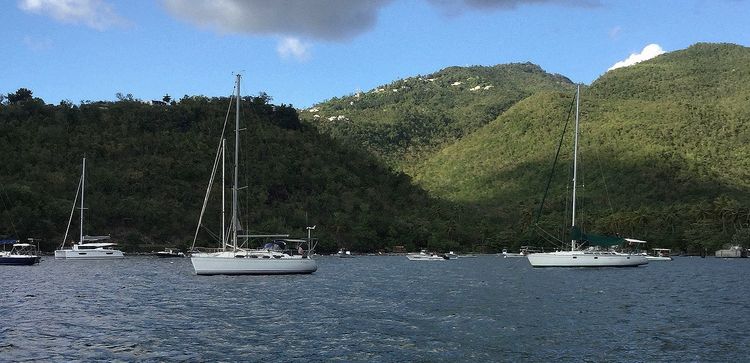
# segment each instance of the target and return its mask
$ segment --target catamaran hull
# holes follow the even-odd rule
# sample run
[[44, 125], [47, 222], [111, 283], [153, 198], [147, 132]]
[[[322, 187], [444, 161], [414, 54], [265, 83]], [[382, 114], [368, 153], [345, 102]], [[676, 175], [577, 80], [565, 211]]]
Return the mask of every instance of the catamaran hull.
[[55, 259], [85, 260], [104, 260], [119, 259], [124, 258], [124, 254], [118, 250], [55, 250]]
[[289, 259], [264, 258], [207, 257], [198, 256], [194, 256], [190, 258], [197, 275], [263, 275], [286, 274], [311, 274], [317, 270], [317, 264], [316, 260], [308, 258], [287, 258]]
[[554, 252], [552, 253], [539, 253], [529, 254], [527, 257], [530, 263], [534, 267], [633, 267], [649, 263], [645, 256], [631, 255], [625, 255], [585, 253]]

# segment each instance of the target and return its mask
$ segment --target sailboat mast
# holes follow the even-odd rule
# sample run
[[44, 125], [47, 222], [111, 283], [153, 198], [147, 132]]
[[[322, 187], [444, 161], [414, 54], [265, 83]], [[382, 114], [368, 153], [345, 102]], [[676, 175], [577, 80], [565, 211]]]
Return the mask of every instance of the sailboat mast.
[[226, 139], [222, 139], [221, 149], [222, 159], [222, 202], [221, 215], [222, 223], [221, 227], [222, 233], [221, 231], [222, 245], [222, 251], [226, 251], [226, 246], [227, 242], [226, 238], [225, 217], [226, 212], [225, 209], [225, 185], [226, 187], [225, 180], [225, 153]]
[[[577, 176], [578, 143], [579, 131], [579, 111], [580, 89], [580, 85], [577, 86], [576, 101], [576, 113], [575, 122], [574, 145], [574, 162], [573, 179], [572, 202], [572, 227], [575, 227], [576, 223], [576, 198]], [[574, 250], [576, 249], [576, 240], [572, 239], [571, 244], [571, 249]]]
[[240, 101], [240, 87], [241, 75], [237, 73], [236, 88], [236, 104], [235, 127], [235, 142], [234, 165], [233, 196], [232, 194], [232, 237], [233, 249], [236, 250], [238, 245], [238, 223], [239, 225], [237, 208], [238, 200], [238, 183], [239, 139], [239, 123]]
[[84, 242], [83, 239], [84, 232], [83, 228], [84, 218], [84, 203], [85, 175], [86, 163], [86, 159], [84, 156], [82, 163], [81, 189], [80, 210], [80, 219], [79, 240], [79, 244], [82, 244]]

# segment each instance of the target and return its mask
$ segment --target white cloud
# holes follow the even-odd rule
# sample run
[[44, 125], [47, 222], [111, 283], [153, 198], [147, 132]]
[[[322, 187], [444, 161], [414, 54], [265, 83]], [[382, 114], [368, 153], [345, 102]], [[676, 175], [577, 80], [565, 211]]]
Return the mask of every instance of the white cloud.
[[277, 51], [280, 56], [285, 59], [293, 58], [298, 61], [305, 61], [309, 59], [310, 55], [309, 51], [310, 45], [301, 41], [300, 39], [291, 37], [287, 37], [282, 39], [279, 43], [277, 47]]
[[617, 39], [619, 38], [621, 33], [622, 33], [622, 28], [619, 26], [615, 26], [614, 28], [610, 29], [609, 33], [609, 37], [612, 39]]
[[338, 41], [350, 39], [371, 29], [375, 25], [379, 10], [393, 0], [368, 0], [364, 1], [340, 0], [293, 0], [279, 1], [257, 0], [163, 0], [164, 7], [174, 16], [195, 24], [228, 33], [273, 34], [285, 36], [301, 36], [309, 38]]
[[653, 58], [666, 52], [657, 44], [649, 44], [639, 53], [635, 53], [630, 55], [627, 59], [618, 62], [608, 69], [608, 71], [619, 68], [630, 66], [637, 63]]
[[101, 0], [19, 0], [18, 7], [25, 12], [49, 16], [61, 22], [76, 24], [82, 23], [92, 28], [102, 31], [115, 26], [125, 26], [127, 22], [116, 13], [111, 5]]

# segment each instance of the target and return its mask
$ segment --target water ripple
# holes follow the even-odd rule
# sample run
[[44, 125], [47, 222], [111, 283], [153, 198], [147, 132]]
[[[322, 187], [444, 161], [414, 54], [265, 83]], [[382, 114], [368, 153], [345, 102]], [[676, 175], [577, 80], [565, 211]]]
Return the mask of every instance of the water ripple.
[[305, 276], [195, 276], [188, 259], [163, 260], [143, 257], [107, 262], [57, 261], [48, 257], [35, 267], [1, 267], [3, 323], [0, 327], [0, 356], [7, 361], [114, 361], [193, 362], [276, 361], [295, 362], [328, 361], [471, 361], [656, 362], [689, 361], [744, 361], [750, 326], [743, 318], [750, 313], [749, 291], [743, 280], [750, 268], [750, 261], [688, 258], [631, 269], [532, 269], [524, 259], [504, 259], [490, 256], [433, 263], [410, 262], [404, 257], [374, 257], [347, 259], [321, 257], [317, 273]]

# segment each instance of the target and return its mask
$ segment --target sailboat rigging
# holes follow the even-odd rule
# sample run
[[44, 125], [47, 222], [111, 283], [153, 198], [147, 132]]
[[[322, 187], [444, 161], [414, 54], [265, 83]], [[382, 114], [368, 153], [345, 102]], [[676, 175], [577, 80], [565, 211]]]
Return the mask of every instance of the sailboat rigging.
[[571, 231], [570, 250], [542, 253], [533, 253], [528, 255], [528, 260], [533, 267], [615, 267], [637, 266], [648, 263], [644, 256], [623, 254], [610, 251], [590, 250], [582, 250], [581, 246], [588, 240], [598, 239], [605, 241], [622, 242], [622, 238], [591, 236], [583, 234], [576, 220], [576, 212], [578, 172], [579, 122], [580, 84], [576, 90], [575, 111], [575, 120], [572, 189], [572, 212]]
[[[240, 94], [241, 75], [237, 74], [235, 89], [235, 118], [234, 157], [229, 236], [225, 235], [225, 198], [223, 190], [223, 185], [225, 174], [225, 147], [226, 141], [224, 136], [229, 114], [225, 120], [222, 136], [207, 189], [193, 241], [191, 261], [197, 275], [207, 275], [226, 274], [230, 275], [259, 274], [308, 274], [317, 271], [317, 263], [312, 257], [315, 246], [310, 238], [306, 239], [289, 239], [287, 234], [260, 235], [242, 234], [239, 220], [238, 197], [240, 110], [241, 99]], [[199, 252], [195, 246], [207, 206], [215, 175], [219, 166], [220, 157], [221, 161], [222, 177], [221, 248], [216, 251]], [[240, 243], [240, 239], [251, 239], [254, 238], [273, 238], [272, 242], [266, 244], [261, 248], [252, 249]], [[298, 249], [286, 247], [289, 245], [306, 246], [306, 253], [294, 253]]]

